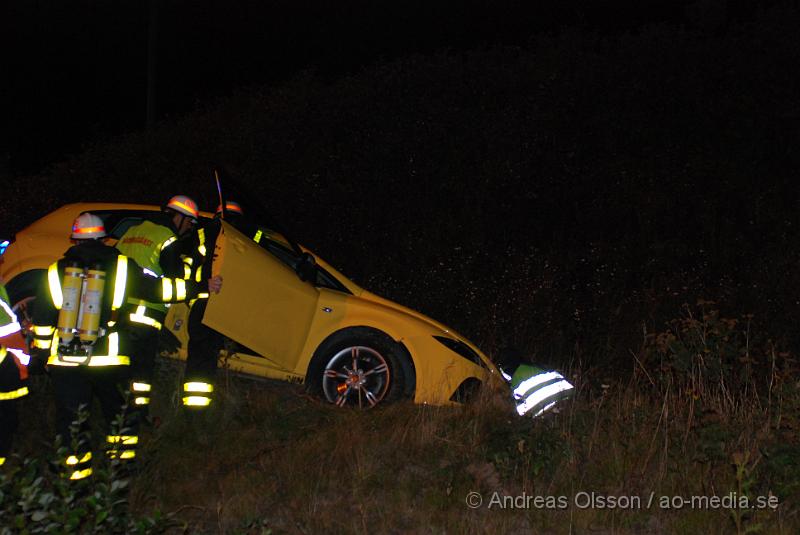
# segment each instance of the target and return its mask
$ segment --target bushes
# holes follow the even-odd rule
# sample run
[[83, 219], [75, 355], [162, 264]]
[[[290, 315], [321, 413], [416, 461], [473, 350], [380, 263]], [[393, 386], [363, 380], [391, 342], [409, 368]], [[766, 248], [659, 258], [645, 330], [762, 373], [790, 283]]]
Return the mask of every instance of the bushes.
[[4, 535], [14, 533], [126, 533], [149, 534], [162, 533], [171, 522], [159, 514], [138, 518], [130, 514], [127, 500], [129, 480], [119, 473], [118, 469], [110, 465], [95, 469], [92, 478], [75, 481], [65, 479], [52, 469], [57, 461], [30, 458], [0, 474], [0, 532]]
[[790, 354], [776, 350], [773, 341], [751, 333], [752, 315], [745, 315], [740, 318], [723, 318], [713, 301], [698, 300], [695, 307], [684, 304], [682, 317], [668, 321], [666, 331], [645, 334], [642, 369], [650, 381], [658, 382], [663, 389], [672, 387], [690, 397], [705, 402], [714, 400], [733, 407], [743, 401], [767, 401], [776, 385], [784, 383], [794, 371]]
[[128, 501], [130, 474], [127, 467], [118, 460], [109, 460], [104, 456], [96, 456], [91, 477], [74, 481], [64, 478], [62, 465], [68, 451], [76, 451], [80, 439], [77, 430], [88, 417], [84, 411], [74, 426], [71, 448], [61, 447], [57, 440], [55, 449], [40, 456], [30, 456], [24, 460], [17, 457], [0, 471], [0, 534], [69, 533], [118, 533], [153, 534], [162, 533], [175, 522], [157, 512], [150, 516], [137, 517], [131, 514]]

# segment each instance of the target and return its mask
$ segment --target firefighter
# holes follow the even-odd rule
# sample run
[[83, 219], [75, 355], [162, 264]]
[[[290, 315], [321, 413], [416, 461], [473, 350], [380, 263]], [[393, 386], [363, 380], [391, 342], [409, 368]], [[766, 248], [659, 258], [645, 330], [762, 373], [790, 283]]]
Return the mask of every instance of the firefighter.
[[44, 354], [55, 391], [57, 432], [70, 455], [66, 458], [66, 475], [73, 481], [91, 476], [92, 451], [87, 439], [88, 421], [74, 443], [69, 430], [82, 408], [88, 408], [94, 396], [99, 399], [106, 422], [108, 455], [124, 462], [135, 460], [138, 437], [135, 423], [125, 422], [122, 429], [114, 429], [111, 424], [121, 416], [125, 420], [127, 402], [123, 393], [127, 388], [131, 357], [128, 331], [130, 314], [136, 310], [127, 300], [133, 298], [154, 302], [173, 303], [192, 298], [207, 290], [218, 292], [222, 284], [220, 277], [202, 285], [192, 281], [146, 275], [136, 263], [103, 242], [106, 233], [102, 220], [94, 214], [84, 212], [74, 221], [71, 237], [75, 245], [66, 251], [65, 256], [47, 269], [47, 284], [40, 290], [33, 315], [34, 345], [38, 355]]
[[[244, 211], [239, 203], [235, 201], [225, 201], [225, 220], [254, 241], [260, 244], [261, 240], [267, 233], [267, 231], [257, 226], [247, 219]], [[215, 214], [215, 218], [220, 219], [223, 217], [222, 205], [218, 205]]]
[[[196, 202], [185, 195], [177, 195], [170, 198], [160, 214], [153, 220], [146, 220], [139, 224], [129, 228], [120, 238], [116, 245], [117, 250], [135, 262], [150, 274], [160, 277], [167, 271], [175, 271], [169, 267], [180, 264], [180, 259], [173, 255], [171, 247], [180, 235], [188, 233], [196, 224], [199, 213]], [[152, 394], [152, 381], [158, 347], [159, 335], [167, 313], [167, 305], [130, 297], [127, 302], [135, 309], [128, 317], [132, 360], [130, 389], [133, 396], [133, 403], [142, 419], [146, 417]]]
[[523, 363], [519, 352], [511, 347], [501, 350], [497, 360], [497, 366], [502, 376], [511, 386], [518, 415], [530, 414], [535, 418], [555, 406], [557, 402], [569, 396], [573, 387], [561, 374], [555, 371], [548, 371], [530, 364]]
[[[204, 410], [210, 406], [214, 395], [214, 377], [216, 373], [219, 352], [224, 346], [224, 335], [201, 323], [207, 306], [207, 296], [201, 296], [198, 300], [192, 304], [187, 323], [188, 341], [186, 366], [181, 398], [183, 407], [192, 410]], [[214, 219], [201, 226], [191, 233], [179, 239], [176, 250], [180, 252], [184, 262], [185, 276], [196, 281], [207, 279], [211, 277], [213, 254], [221, 227], [222, 205], [217, 208]], [[245, 229], [244, 212], [239, 204], [234, 201], [227, 201], [225, 210], [231, 222], [255, 239], [261, 239], [261, 234], [254, 229], [252, 233]]]
[[[18, 419], [17, 406], [18, 400], [28, 394], [27, 381], [28, 374], [27, 367], [28, 362], [27, 347], [17, 318], [11, 307], [6, 289], [0, 280], [0, 466], [4, 464], [11, 450], [13, 435], [18, 426]], [[0, 253], [0, 265], [3, 257]]]

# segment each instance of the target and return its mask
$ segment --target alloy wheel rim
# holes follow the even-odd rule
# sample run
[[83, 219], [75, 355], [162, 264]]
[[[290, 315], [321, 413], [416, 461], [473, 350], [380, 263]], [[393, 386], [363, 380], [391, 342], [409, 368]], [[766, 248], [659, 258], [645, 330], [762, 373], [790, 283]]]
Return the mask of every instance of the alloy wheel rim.
[[351, 346], [338, 351], [329, 361], [323, 373], [322, 383], [324, 396], [328, 401], [340, 407], [348, 406], [354, 406], [360, 409], [375, 407], [385, 396], [390, 383], [390, 371], [387, 361], [379, 352], [372, 348], [364, 346]]

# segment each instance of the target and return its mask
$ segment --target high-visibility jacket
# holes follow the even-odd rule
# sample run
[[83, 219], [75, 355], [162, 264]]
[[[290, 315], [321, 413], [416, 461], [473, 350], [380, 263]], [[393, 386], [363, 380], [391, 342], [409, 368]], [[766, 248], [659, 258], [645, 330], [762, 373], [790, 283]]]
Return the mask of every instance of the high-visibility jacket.
[[[114, 248], [95, 240], [87, 240], [67, 250], [63, 258], [48, 267], [46, 288], [40, 290], [33, 316], [34, 346], [39, 352], [46, 352], [47, 364], [54, 366], [113, 366], [130, 364], [130, 356], [127, 351], [124, 329], [120, 330], [120, 323], [131, 321], [131, 314], [135, 314], [135, 307], [128, 302], [130, 298], [141, 299], [152, 302], [170, 303], [181, 302], [196, 296], [201, 286], [190, 281], [165, 277], [158, 278], [144, 274], [141, 267]], [[77, 340], [68, 345], [60, 344], [57, 326], [59, 312], [64, 302], [62, 284], [65, 268], [72, 261], [84, 266], [96, 266], [105, 273], [105, 286], [100, 307], [100, 330], [97, 340], [91, 345], [81, 345]]]
[[[0, 411], [12, 411], [16, 415], [16, 407], [7, 405], [28, 394], [27, 381], [27, 362], [22, 362], [23, 358], [27, 360], [28, 355], [20, 347], [25, 345], [24, 340], [20, 335], [20, 325], [10, 305], [8, 295], [4, 286], [0, 283]], [[6, 462], [7, 450], [10, 446], [10, 439], [16, 427], [16, 423], [9, 427], [7, 423], [4, 428], [0, 430], [0, 445], [0, 467]], [[12, 346], [8, 348], [7, 343]]]
[[535, 417], [543, 413], [552, 407], [560, 400], [568, 396], [573, 387], [560, 373], [553, 371], [547, 371], [532, 365], [521, 364], [514, 373], [511, 379], [511, 386], [518, 414], [522, 415], [530, 413]]
[[[162, 276], [164, 272], [161, 262], [161, 257], [177, 239], [174, 231], [166, 226], [147, 220], [128, 229], [118, 241], [116, 247], [121, 253], [134, 261], [140, 266], [156, 276]], [[154, 303], [139, 299], [129, 298], [130, 303], [138, 306], [143, 305], [150, 309], [165, 313], [167, 306], [162, 303]]]
[[[28, 355], [19, 348], [8, 347], [0, 340], [0, 401], [16, 399], [29, 394], [26, 384], [28, 376], [27, 369], [27, 362], [23, 362]], [[11, 307], [6, 289], [0, 283], [0, 339], [8, 338], [20, 332], [20, 325]]]
[[[221, 226], [218, 219], [213, 219], [203, 223], [193, 231], [178, 238], [177, 242], [171, 247], [173, 255], [178, 254], [182, 261], [180, 267], [176, 269], [174, 265], [168, 268], [166, 274], [173, 277], [182, 277], [187, 280], [192, 280], [198, 283], [211, 277], [211, 262], [207, 262], [207, 258], [212, 255]], [[208, 294], [198, 296], [207, 298]]]

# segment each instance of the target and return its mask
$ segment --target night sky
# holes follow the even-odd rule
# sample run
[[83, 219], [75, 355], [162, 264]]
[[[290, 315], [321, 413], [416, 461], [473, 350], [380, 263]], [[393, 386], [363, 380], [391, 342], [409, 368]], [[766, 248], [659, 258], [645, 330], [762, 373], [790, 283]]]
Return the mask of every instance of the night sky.
[[[148, 24], [155, 19], [155, 117], [159, 120], [179, 116], [244, 86], [278, 84], [299, 71], [310, 69], [331, 79], [358, 71], [365, 66], [415, 54], [475, 49], [500, 44], [525, 46], [538, 36], [570, 29], [611, 36], [638, 31], [649, 25], [664, 24], [672, 30], [697, 29], [713, 31], [754, 18], [757, 10], [747, 2], [702, 1], [622, 0], [601, 3], [576, 1], [540, 2], [470, 0], [466, 2], [416, 1], [393, 3], [361, 1], [346, 2], [225, 0], [167, 0], [156, 2], [155, 18], [149, 10], [154, 3], [140, 0], [54, 2], [11, 0], [4, 2], [3, 88], [5, 105], [0, 160], [4, 174], [30, 174], [80, 149], [85, 143], [144, 128], [147, 122]], [[760, 2], [762, 9], [771, 2]]]

